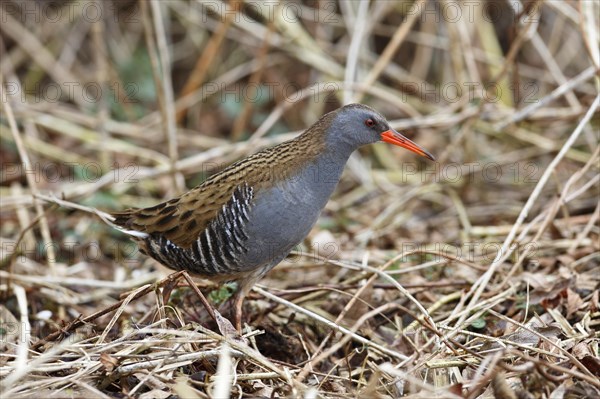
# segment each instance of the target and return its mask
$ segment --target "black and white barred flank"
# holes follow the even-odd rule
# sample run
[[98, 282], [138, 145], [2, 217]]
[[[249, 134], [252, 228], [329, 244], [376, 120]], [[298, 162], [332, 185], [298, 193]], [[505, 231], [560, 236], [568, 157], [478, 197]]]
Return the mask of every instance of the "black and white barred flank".
[[213, 276], [233, 274], [241, 271], [241, 256], [248, 252], [245, 242], [249, 239], [246, 233], [246, 225], [249, 219], [249, 212], [254, 195], [252, 187], [246, 184], [235, 189], [232, 196], [218, 214], [199, 235], [189, 248], [181, 248], [162, 235], [155, 233], [144, 237], [146, 254], [175, 270], [187, 270], [193, 273], [210, 277]]

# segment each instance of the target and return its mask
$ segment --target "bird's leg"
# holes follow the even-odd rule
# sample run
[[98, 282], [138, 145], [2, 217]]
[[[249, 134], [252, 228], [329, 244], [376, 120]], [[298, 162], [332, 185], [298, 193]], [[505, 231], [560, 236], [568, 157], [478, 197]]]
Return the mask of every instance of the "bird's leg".
[[235, 325], [237, 330], [240, 335], [242, 334], [242, 318], [243, 302], [245, 298], [246, 294], [245, 290], [240, 289], [236, 295], [234, 303], [234, 319]]
[[256, 276], [248, 276], [245, 280], [241, 281], [237, 281], [238, 287], [238, 291], [236, 292], [233, 304], [234, 320], [235, 325], [237, 330], [240, 335], [242, 334], [242, 323], [243, 303], [245, 298], [252, 287], [258, 279]]

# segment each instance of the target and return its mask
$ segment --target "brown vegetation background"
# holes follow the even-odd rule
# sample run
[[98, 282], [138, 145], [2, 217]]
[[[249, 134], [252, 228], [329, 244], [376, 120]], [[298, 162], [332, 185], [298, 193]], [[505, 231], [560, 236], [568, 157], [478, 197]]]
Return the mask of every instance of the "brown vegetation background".
[[[5, 398], [52, 397], [218, 398], [223, 397], [383, 398], [410, 397], [583, 398], [600, 397], [599, 324], [600, 247], [599, 242], [599, 2], [589, 0], [573, 1], [251, 1], [0, 1], [1, 146], [0, 393]], [[339, 187], [308, 239], [254, 289], [245, 305], [247, 341], [240, 340], [213, 324], [190, 287], [165, 279], [169, 271], [138, 253], [136, 246], [91, 213], [63, 208], [34, 195], [50, 195], [106, 211], [152, 205], [185, 191], [233, 161], [295, 136], [325, 113], [347, 102], [364, 102], [384, 114], [395, 127], [436, 155], [436, 163], [418, 159], [413, 153], [381, 144], [362, 149], [351, 159]], [[200, 288], [226, 316], [229, 288], [201, 282]]]

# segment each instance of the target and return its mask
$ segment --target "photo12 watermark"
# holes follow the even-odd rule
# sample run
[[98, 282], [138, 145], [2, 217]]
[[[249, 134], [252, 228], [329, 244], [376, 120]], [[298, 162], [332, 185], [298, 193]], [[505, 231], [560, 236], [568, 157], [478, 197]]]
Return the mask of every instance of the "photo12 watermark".
[[402, 183], [424, 183], [431, 182], [439, 183], [494, 184], [533, 184], [537, 183], [541, 175], [540, 167], [537, 163], [529, 161], [517, 162], [502, 164], [495, 162], [474, 162], [462, 163], [448, 162], [444, 163], [436, 162], [428, 162], [423, 164], [409, 161], [405, 161], [400, 165]]
[[141, 24], [141, 18], [139, 6], [134, 2], [125, 6], [119, 2], [88, 0], [60, 1], [10, 1], [2, 0], [0, 4], [0, 23], [7, 23], [10, 19], [15, 20], [25, 25], [38, 24], [68, 24], [80, 21], [90, 24], [109, 19], [116, 23]]
[[114, 183], [127, 183], [134, 184], [140, 181], [135, 177], [140, 170], [140, 166], [134, 162], [128, 162], [123, 164], [113, 163], [108, 171], [98, 162], [92, 161], [83, 163], [79, 162], [35, 162], [30, 164], [5, 162], [0, 163], [0, 182], [12, 181], [28, 177], [36, 183], [72, 183], [78, 181], [88, 183], [95, 183], [103, 179], [107, 180]]
[[5, 89], [8, 97], [14, 100], [16, 98], [23, 103], [35, 104], [44, 103], [59, 103], [68, 100], [73, 99], [85, 104], [96, 104], [102, 101], [110, 101], [116, 103], [130, 104], [139, 102], [136, 96], [140, 92], [140, 88], [138, 84], [134, 82], [129, 82], [123, 83], [115, 81], [105, 85], [92, 81], [85, 83], [64, 81], [59, 83], [55, 82], [46, 82], [42, 84], [38, 82], [32, 84], [28, 83], [19, 83], [12, 81], [5, 82]]

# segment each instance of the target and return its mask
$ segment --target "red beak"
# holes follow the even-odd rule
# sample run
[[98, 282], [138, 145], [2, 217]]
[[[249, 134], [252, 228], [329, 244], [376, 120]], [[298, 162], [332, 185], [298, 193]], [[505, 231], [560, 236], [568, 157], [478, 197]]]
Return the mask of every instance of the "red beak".
[[435, 162], [435, 157], [426, 150], [410, 140], [398, 132], [392, 129], [382, 132], [381, 137], [382, 141], [396, 145], [407, 149], [411, 151], [429, 159]]

